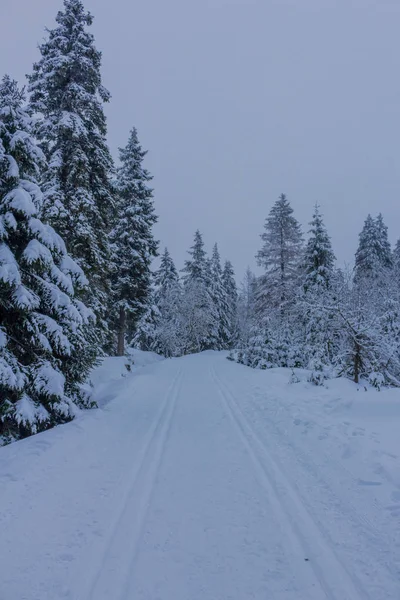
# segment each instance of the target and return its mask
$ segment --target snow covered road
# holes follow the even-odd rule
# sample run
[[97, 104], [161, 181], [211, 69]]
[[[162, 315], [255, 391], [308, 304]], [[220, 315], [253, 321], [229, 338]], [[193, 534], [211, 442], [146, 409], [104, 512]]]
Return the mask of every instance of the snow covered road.
[[396, 455], [382, 448], [376, 433], [335, 416], [335, 392], [301, 384], [287, 385], [288, 373], [254, 371], [227, 361], [223, 354], [213, 352], [155, 363], [115, 383], [115, 399], [100, 410], [90, 412], [71, 424], [0, 449], [0, 600], [395, 600], [400, 599], [400, 477]]

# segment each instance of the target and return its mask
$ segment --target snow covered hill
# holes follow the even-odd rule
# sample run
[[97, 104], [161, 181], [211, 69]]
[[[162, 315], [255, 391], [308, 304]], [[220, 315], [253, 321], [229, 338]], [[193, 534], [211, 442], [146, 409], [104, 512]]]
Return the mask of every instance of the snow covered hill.
[[329, 381], [329, 388], [318, 388], [304, 381], [289, 383], [290, 371], [283, 369], [267, 371], [252, 370], [226, 360], [225, 353], [208, 352], [179, 359], [159, 360], [153, 355], [138, 355], [131, 373], [126, 370], [123, 359], [107, 359], [93, 377], [101, 409], [87, 412], [73, 422], [0, 449], [0, 599], [5, 600], [223, 600], [398, 600], [400, 596], [400, 402], [398, 390], [365, 392], [346, 380]]

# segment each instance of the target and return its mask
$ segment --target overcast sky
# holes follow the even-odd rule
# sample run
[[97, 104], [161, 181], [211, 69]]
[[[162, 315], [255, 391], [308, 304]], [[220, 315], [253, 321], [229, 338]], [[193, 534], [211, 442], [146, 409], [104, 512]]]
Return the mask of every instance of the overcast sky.
[[[113, 96], [106, 110], [109, 120], [109, 141], [115, 157], [119, 146], [126, 144], [129, 129], [135, 124], [143, 146], [149, 150], [146, 165], [154, 176], [156, 207], [159, 218], [156, 234], [181, 267], [196, 228], [202, 231], [208, 248], [218, 240], [223, 258], [231, 258], [240, 279], [248, 263], [253, 268], [265, 217], [281, 191], [287, 194], [306, 232], [315, 201], [320, 202], [339, 262], [352, 262], [359, 231], [368, 212], [383, 212], [393, 243], [400, 235], [400, 1], [394, 0], [111, 0], [86, 0], [86, 5], [96, 18], [92, 30], [103, 56], [103, 82]], [[22, 83], [38, 56], [37, 45], [43, 38], [45, 26], [51, 28], [62, 0], [0, 0], [0, 74], [7, 72]]]

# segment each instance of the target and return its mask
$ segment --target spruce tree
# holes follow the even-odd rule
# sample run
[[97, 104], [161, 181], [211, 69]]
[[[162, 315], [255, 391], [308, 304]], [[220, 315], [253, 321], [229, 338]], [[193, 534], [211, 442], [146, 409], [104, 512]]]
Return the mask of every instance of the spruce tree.
[[163, 254], [161, 255], [160, 266], [155, 275], [154, 279], [155, 283], [157, 300], [164, 299], [170, 291], [174, 292], [179, 286], [179, 275], [172, 258], [167, 248], [165, 248]]
[[251, 329], [254, 323], [255, 313], [255, 301], [256, 277], [252, 272], [250, 268], [248, 267], [240, 287], [238, 297], [238, 321], [240, 345], [242, 349], [247, 343], [251, 333]]
[[109, 270], [110, 251], [108, 237], [114, 214], [114, 205], [110, 180], [113, 164], [106, 140], [106, 120], [102, 105], [109, 100], [109, 94], [100, 81], [101, 53], [96, 49], [93, 36], [88, 30], [94, 20], [85, 10], [81, 0], [64, 0], [64, 10], [57, 13], [56, 27], [48, 31], [48, 38], [39, 48], [42, 57], [33, 67], [33, 72], [29, 77], [30, 105], [32, 110], [39, 118], [36, 134], [48, 161], [43, 177], [44, 201], [42, 211], [44, 218], [52, 225], [65, 241], [68, 251], [80, 266], [90, 281], [90, 285], [84, 297], [96, 313], [100, 337], [107, 328], [105, 311], [109, 294]]
[[215, 342], [218, 337], [217, 321], [214, 303], [210, 291], [210, 264], [207, 258], [201, 233], [197, 230], [194, 239], [194, 243], [189, 251], [190, 259], [185, 261], [183, 281], [184, 287], [181, 308], [184, 336], [183, 334], [184, 354], [191, 353], [214, 348]]
[[376, 230], [377, 246], [377, 253], [381, 267], [386, 270], [391, 269], [393, 262], [391, 246], [388, 237], [388, 228], [384, 222], [383, 217], [381, 213], [379, 213], [375, 221]]
[[238, 294], [234, 270], [230, 261], [225, 261], [222, 277], [222, 283], [225, 293], [227, 305], [227, 323], [228, 335], [224, 347], [227, 348], [233, 348], [238, 340]]
[[309, 238], [305, 248], [304, 267], [305, 273], [304, 288], [307, 289], [315, 285], [322, 285], [328, 288], [334, 267], [335, 257], [333, 252], [330, 238], [328, 234], [321, 215], [318, 204], [316, 204], [312, 220], [310, 224]]
[[400, 239], [398, 239], [393, 250], [392, 257], [392, 262], [395, 274], [396, 279], [397, 279], [399, 286], [400, 284]]
[[177, 270], [167, 248], [166, 247], [161, 257], [161, 262], [158, 270], [155, 274], [155, 303], [159, 312], [159, 316], [156, 329], [156, 351], [167, 357], [180, 356], [182, 349], [182, 320], [180, 312], [181, 308], [182, 291]]
[[215, 328], [217, 332], [217, 336], [212, 347], [219, 350], [228, 348], [231, 333], [230, 328], [230, 316], [229, 312], [230, 308], [226, 291], [222, 280], [223, 274], [218, 246], [216, 243], [213, 248], [210, 264], [210, 292], [214, 307], [216, 323]]
[[139, 319], [136, 324], [135, 330], [132, 342], [133, 347], [141, 349], [139, 350], [156, 352], [162, 354], [162, 353], [159, 343], [159, 338], [158, 334], [160, 325], [160, 320], [161, 316], [158, 307], [156, 306], [153, 288], [148, 293], [148, 300], [142, 311]]
[[153, 227], [157, 220], [154, 213], [153, 192], [148, 183], [153, 178], [143, 166], [143, 161], [147, 152], [142, 149], [138, 140], [137, 131], [133, 127], [126, 147], [120, 150], [120, 166], [117, 171], [116, 188], [117, 207], [116, 224], [111, 234], [113, 254], [112, 263], [112, 297], [114, 320], [117, 324], [118, 338], [117, 355], [124, 355], [124, 340], [127, 332], [133, 336], [138, 322], [149, 304], [152, 273], [150, 269], [153, 258], [157, 256], [157, 243], [154, 238]]
[[293, 215], [293, 210], [285, 194], [281, 195], [272, 208], [265, 224], [265, 230], [261, 237], [263, 241], [262, 249], [257, 254], [258, 264], [264, 268], [266, 274], [259, 280], [258, 298], [259, 310], [263, 311], [266, 307], [279, 308], [283, 314], [288, 303], [293, 300], [293, 290], [299, 275], [299, 264], [302, 247], [302, 234], [299, 224]]
[[199, 280], [205, 283], [206, 281], [206, 268], [207, 255], [204, 247], [204, 243], [200, 231], [196, 230], [194, 237], [194, 241], [193, 245], [188, 252], [191, 258], [186, 260], [183, 272], [183, 281], [185, 285], [193, 281]]
[[73, 418], [79, 406], [86, 406], [88, 401], [81, 389], [80, 385], [87, 375], [87, 365], [80, 363], [82, 349], [86, 346], [85, 330], [90, 324], [92, 313], [74, 297], [75, 290], [87, 283], [82, 270], [67, 253], [64, 242], [51, 226], [42, 221], [39, 216], [43, 198], [38, 182], [41, 169], [45, 166], [45, 157], [32, 138], [32, 121], [24, 106], [24, 95], [7, 75], [0, 84], [0, 368], [0, 437], [7, 441], [17, 437], [22, 437]]
[[359, 236], [359, 245], [355, 256], [354, 279], [357, 284], [369, 281], [376, 281], [385, 276], [392, 265], [392, 257], [391, 250], [388, 238], [387, 228], [383, 221], [383, 218], [381, 214], [374, 220], [369, 213], [366, 219], [362, 230]]

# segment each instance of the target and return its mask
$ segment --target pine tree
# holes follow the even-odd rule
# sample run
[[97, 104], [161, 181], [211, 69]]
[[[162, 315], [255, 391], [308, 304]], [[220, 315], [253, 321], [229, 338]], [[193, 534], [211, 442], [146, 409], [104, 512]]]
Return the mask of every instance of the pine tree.
[[132, 128], [126, 148], [120, 149], [121, 166], [117, 170], [116, 190], [117, 194], [117, 223], [111, 234], [113, 252], [112, 293], [113, 312], [118, 326], [118, 355], [124, 355], [124, 341], [126, 332], [133, 336], [136, 326], [146, 309], [150, 299], [151, 277], [151, 262], [157, 255], [157, 243], [154, 238], [152, 229], [157, 220], [154, 212], [153, 191], [147, 184], [153, 178], [143, 166], [143, 161], [147, 152], [142, 149], [139, 143], [136, 129]]
[[394, 268], [397, 270], [397, 273], [400, 273], [400, 239], [398, 239], [393, 250], [392, 256], [392, 260]]
[[381, 214], [374, 220], [369, 213], [366, 219], [362, 230], [359, 236], [359, 245], [355, 257], [354, 280], [358, 284], [365, 280], [376, 281], [385, 276], [385, 274], [392, 266], [393, 260], [389, 241], [388, 240], [388, 233]]
[[305, 250], [304, 266], [305, 274], [304, 288], [307, 289], [315, 285], [322, 285], [328, 288], [333, 269], [335, 260], [335, 256], [333, 252], [330, 238], [328, 234], [321, 215], [318, 204], [316, 204], [312, 220], [310, 224], [311, 228], [309, 232], [310, 235]]
[[227, 338], [225, 341], [224, 347], [229, 349], [234, 347], [238, 340], [239, 335], [238, 328], [238, 294], [234, 270], [230, 261], [225, 261], [222, 277], [222, 282], [227, 302], [227, 325], [228, 333]]
[[183, 354], [191, 353], [214, 348], [215, 342], [218, 338], [217, 319], [214, 303], [210, 291], [210, 283], [211, 277], [210, 264], [207, 258], [201, 233], [197, 229], [194, 239], [194, 243], [189, 251], [190, 259], [185, 262], [183, 281], [184, 287], [181, 307], [183, 330]]
[[157, 352], [162, 354], [159, 344], [159, 338], [158, 334], [160, 325], [160, 312], [154, 301], [154, 291], [152, 288], [148, 293], [148, 300], [141, 313], [141, 315], [136, 325], [134, 336], [132, 342], [133, 347], [138, 348], [143, 351], [150, 351]]
[[258, 299], [259, 310], [264, 311], [266, 307], [279, 308], [282, 314], [293, 298], [293, 290], [299, 275], [299, 264], [302, 247], [302, 234], [299, 224], [293, 215], [293, 210], [286, 196], [282, 194], [272, 208], [265, 224], [265, 231], [261, 236], [263, 243], [263, 248], [257, 253], [258, 264], [266, 270], [259, 282]]
[[215, 326], [217, 333], [217, 337], [214, 342], [213, 348], [219, 350], [228, 348], [231, 334], [230, 325], [230, 307], [227, 294], [223, 282], [223, 274], [218, 246], [216, 243], [213, 248], [210, 264], [210, 292], [214, 307], [216, 321]]
[[383, 217], [381, 213], [379, 213], [375, 221], [377, 242], [377, 253], [381, 267], [386, 270], [391, 268], [393, 266], [393, 262], [391, 246], [388, 237], [388, 229], [386, 225], [383, 220]]
[[156, 329], [156, 341], [155, 350], [166, 357], [179, 356], [182, 351], [182, 338], [181, 315], [180, 313], [181, 307], [182, 292], [177, 269], [166, 247], [161, 258], [160, 268], [155, 274], [155, 303], [159, 312], [159, 316]]
[[188, 284], [192, 281], [199, 281], [206, 282], [206, 269], [207, 255], [204, 247], [204, 243], [200, 231], [196, 229], [193, 245], [188, 252], [191, 258], [185, 261], [183, 280], [184, 284]]
[[64, 10], [57, 13], [57, 26], [48, 32], [48, 38], [40, 47], [41, 58], [33, 67], [33, 72], [29, 77], [30, 107], [39, 117], [36, 133], [48, 162], [43, 178], [44, 201], [42, 211], [44, 218], [52, 225], [65, 241], [68, 251], [84, 271], [90, 282], [84, 297], [94, 310], [98, 318], [97, 322], [103, 336], [106, 329], [105, 311], [109, 293], [109, 265], [110, 253], [108, 236], [114, 213], [114, 206], [110, 181], [113, 165], [106, 139], [106, 121], [102, 103], [109, 101], [109, 94], [102, 85], [100, 72], [101, 54], [95, 47], [93, 35], [86, 30], [92, 25], [92, 16], [86, 12], [81, 0], [64, 0]]
[[158, 270], [155, 274], [155, 283], [157, 300], [162, 300], [167, 296], [170, 291], [174, 292], [179, 286], [179, 276], [173, 260], [167, 248], [165, 248], [163, 253], [161, 256], [160, 266]]
[[73, 418], [79, 406], [87, 405], [88, 401], [79, 386], [88, 374], [84, 363], [80, 364], [82, 348], [86, 345], [85, 330], [89, 325], [93, 314], [82, 303], [74, 298], [75, 289], [87, 283], [82, 271], [67, 253], [64, 242], [51, 226], [44, 223], [39, 217], [43, 197], [37, 181], [45, 162], [44, 156], [32, 137], [32, 120], [23, 106], [24, 95], [7, 75], [0, 84], [0, 352], [0, 436], [6, 441], [30, 434]]
[[248, 267], [240, 287], [238, 298], [238, 321], [239, 329], [240, 347], [243, 348], [249, 340], [251, 328], [253, 325], [255, 314], [255, 301], [256, 277]]

